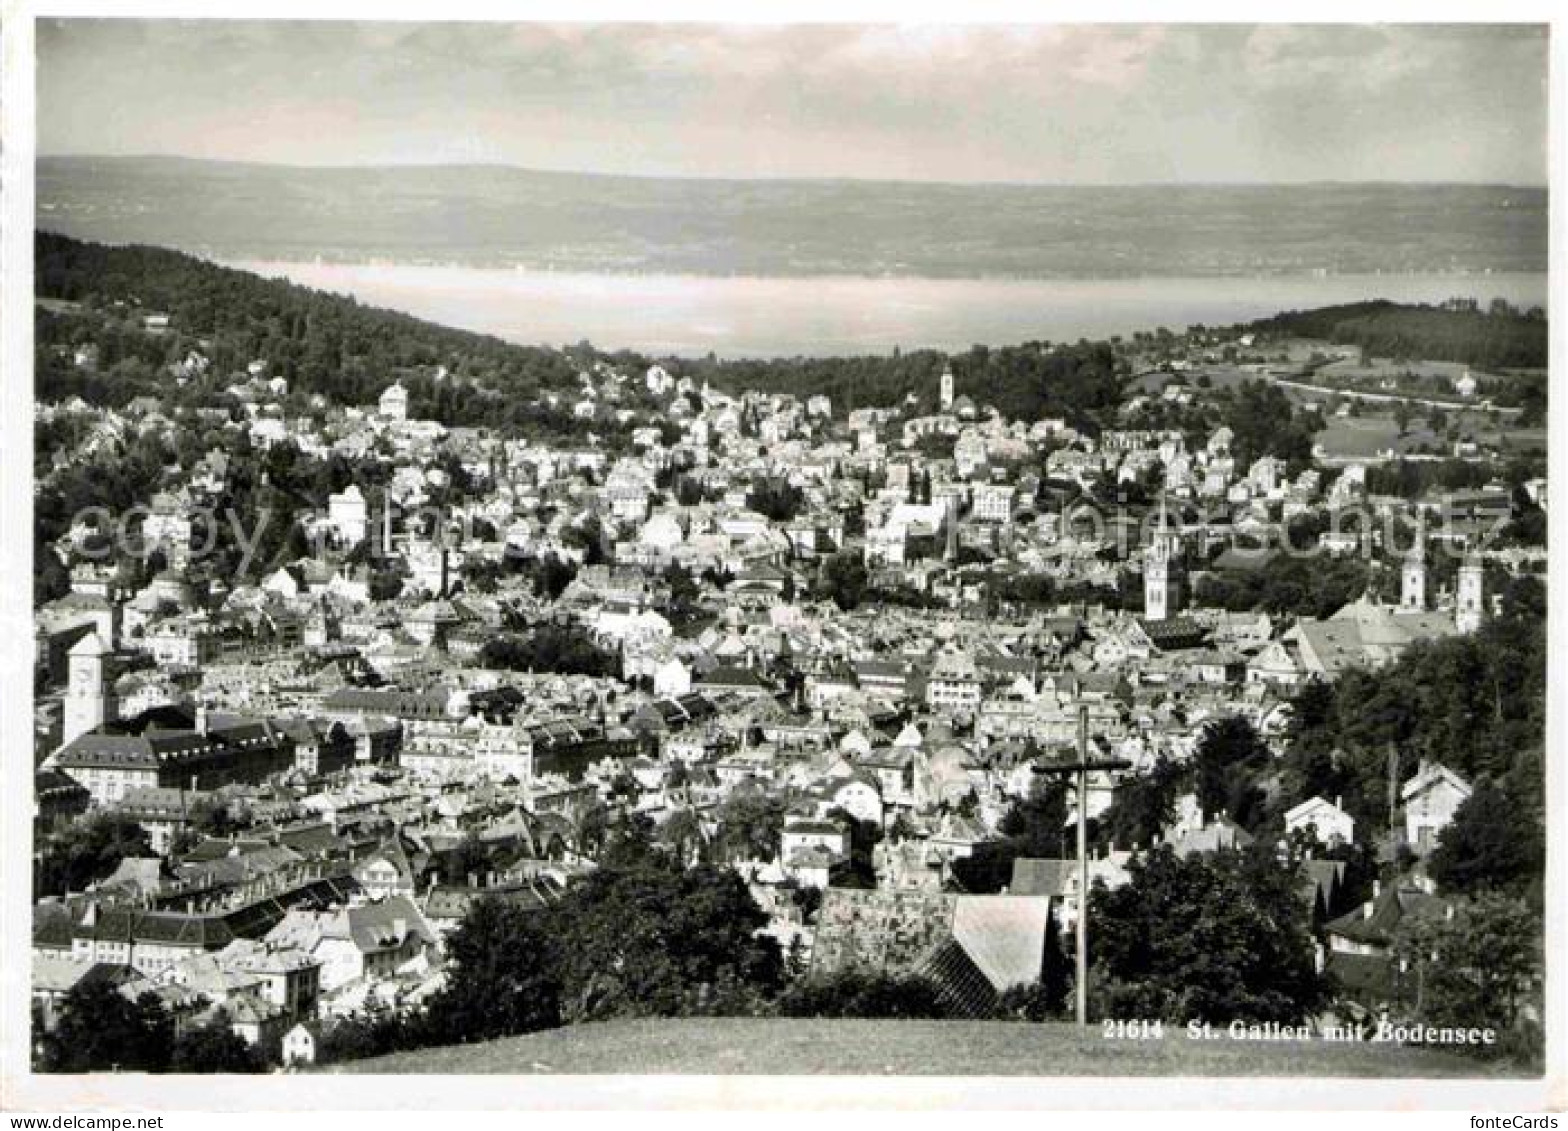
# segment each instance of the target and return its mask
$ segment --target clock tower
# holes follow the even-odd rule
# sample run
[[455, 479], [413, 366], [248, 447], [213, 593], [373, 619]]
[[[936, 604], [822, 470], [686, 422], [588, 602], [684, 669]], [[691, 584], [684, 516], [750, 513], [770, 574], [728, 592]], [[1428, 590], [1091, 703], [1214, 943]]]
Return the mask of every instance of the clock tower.
[[117, 713], [111, 668], [112, 657], [109, 649], [97, 631], [88, 633], [70, 649], [68, 656], [68, 686], [64, 704], [62, 742], [68, 743], [114, 719]]

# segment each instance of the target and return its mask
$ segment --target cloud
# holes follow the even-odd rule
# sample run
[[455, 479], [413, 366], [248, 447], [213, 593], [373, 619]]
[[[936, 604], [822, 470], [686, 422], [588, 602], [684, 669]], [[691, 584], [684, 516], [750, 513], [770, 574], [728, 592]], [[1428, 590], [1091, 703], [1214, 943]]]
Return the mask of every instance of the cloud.
[[46, 151], [173, 152], [311, 164], [471, 158], [548, 166], [698, 175], [902, 176], [1043, 181], [1347, 179], [1545, 180], [1546, 38], [1544, 28], [1473, 25], [844, 25], [353, 23], [238, 21], [48, 21], [39, 24], [40, 145]]

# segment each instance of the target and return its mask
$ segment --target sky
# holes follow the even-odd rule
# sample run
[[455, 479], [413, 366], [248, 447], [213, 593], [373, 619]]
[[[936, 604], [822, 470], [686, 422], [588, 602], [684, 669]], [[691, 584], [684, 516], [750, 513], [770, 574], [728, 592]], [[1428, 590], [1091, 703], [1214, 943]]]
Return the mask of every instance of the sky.
[[751, 178], [802, 177], [1061, 183], [1380, 181], [1546, 183], [1547, 31], [1529, 25], [843, 25], [348, 23], [261, 21], [42, 20], [37, 27], [39, 153], [160, 153], [217, 159], [319, 165], [479, 162], [621, 174]]

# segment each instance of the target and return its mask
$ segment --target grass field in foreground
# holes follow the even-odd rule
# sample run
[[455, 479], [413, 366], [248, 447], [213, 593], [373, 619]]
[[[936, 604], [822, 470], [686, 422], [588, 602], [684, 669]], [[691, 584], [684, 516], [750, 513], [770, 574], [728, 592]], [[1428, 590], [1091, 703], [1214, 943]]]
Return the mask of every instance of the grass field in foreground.
[[712, 1018], [629, 1020], [577, 1026], [489, 1042], [412, 1051], [332, 1067], [334, 1071], [389, 1074], [456, 1073], [542, 1074], [851, 1075], [1118, 1075], [1420, 1077], [1506, 1076], [1527, 1074], [1444, 1050], [1379, 1044], [1312, 1042], [1189, 1041], [1180, 1029], [1168, 1025], [1160, 1041], [1110, 1041], [1095, 1026], [1086, 1034], [1067, 1024], [1034, 1025], [1002, 1022]]

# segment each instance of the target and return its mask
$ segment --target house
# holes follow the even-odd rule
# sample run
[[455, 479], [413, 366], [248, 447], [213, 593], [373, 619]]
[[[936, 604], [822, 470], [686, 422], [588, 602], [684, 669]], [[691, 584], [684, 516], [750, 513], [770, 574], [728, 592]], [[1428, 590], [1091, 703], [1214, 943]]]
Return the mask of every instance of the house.
[[302, 1021], [297, 1023], [283, 1035], [281, 1042], [280, 1056], [285, 1067], [307, 1066], [315, 1063], [319, 1038], [318, 1026], [314, 1023]]
[[1332, 803], [1321, 797], [1314, 797], [1297, 805], [1285, 813], [1284, 820], [1287, 834], [1299, 829], [1309, 831], [1318, 842], [1327, 845], [1354, 842], [1354, 819], [1340, 807], [1339, 799]]
[[1401, 788], [1401, 799], [1405, 814], [1407, 843], [1421, 856], [1434, 849], [1439, 834], [1452, 820], [1459, 806], [1470, 796], [1471, 788], [1460, 776], [1438, 763], [1422, 760], [1416, 775]]
[[1424, 919], [1452, 915], [1452, 907], [1445, 900], [1419, 888], [1393, 884], [1386, 888], [1375, 882], [1372, 899], [1324, 925], [1324, 933], [1328, 943], [1325, 969], [1334, 979], [1344, 997], [1369, 1010], [1380, 1010], [1411, 995], [1416, 987], [1408, 986], [1392, 948], [1396, 931], [1407, 918]]
[[[1006, 891], [1015, 896], [1043, 896], [1053, 900], [1058, 909], [1063, 930], [1076, 927], [1082, 889], [1078, 862], [1074, 859], [1017, 857], [1014, 861], [1011, 881]], [[1125, 885], [1131, 879], [1127, 867], [1132, 855], [1129, 851], [1112, 849], [1103, 856], [1093, 856], [1086, 863], [1090, 891], [1096, 883], [1103, 883], [1107, 888], [1114, 889]]]
[[934, 712], [951, 715], [972, 714], [978, 710], [981, 701], [982, 683], [976, 663], [970, 655], [958, 652], [945, 652], [939, 655], [928, 676], [926, 690], [927, 706]]
[[320, 989], [327, 994], [359, 980], [388, 978], [405, 966], [437, 949], [439, 943], [433, 929], [409, 897], [396, 894], [380, 901], [323, 912], [298, 908], [292, 910], [265, 936], [268, 942], [291, 946], [321, 961]]
[[843, 828], [833, 821], [796, 819], [786, 823], [781, 833], [781, 859], [788, 860], [798, 851], [816, 848], [826, 849], [833, 861], [842, 858], [847, 850], [847, 838]]
[[1177, 856], [1182, 857], [1247, 847], [1255, 841], [1252, 835], [1222, 813], [1201, 828], [1188, 830], [1170, 839], [1172, 849]]

